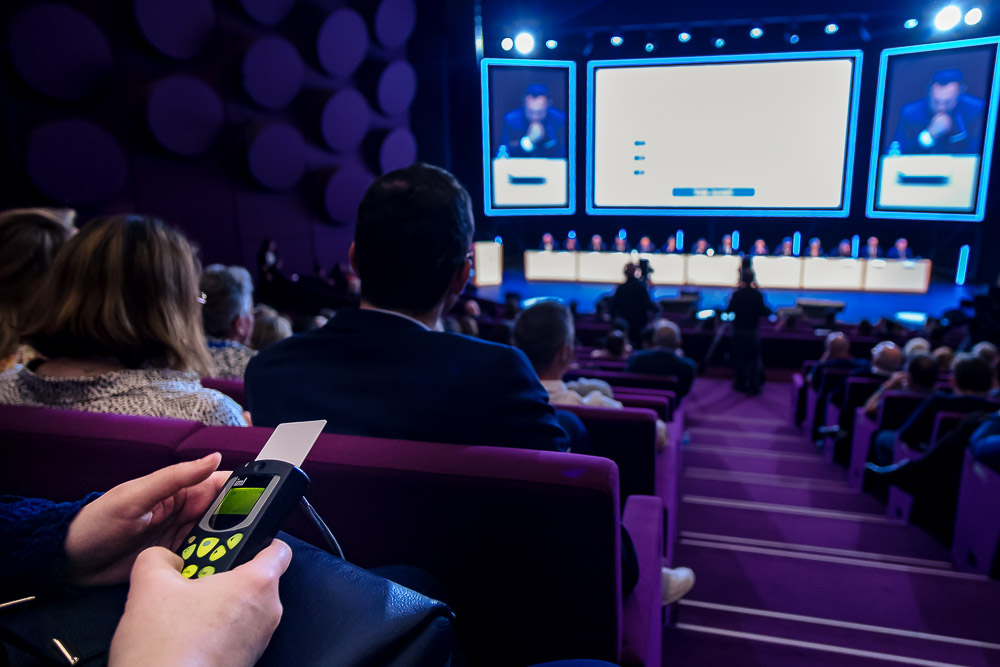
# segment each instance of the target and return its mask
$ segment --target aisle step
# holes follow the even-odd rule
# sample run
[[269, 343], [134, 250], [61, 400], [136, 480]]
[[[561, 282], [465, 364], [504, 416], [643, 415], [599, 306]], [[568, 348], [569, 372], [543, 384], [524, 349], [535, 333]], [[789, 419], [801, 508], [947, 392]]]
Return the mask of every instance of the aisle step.
[[684, 448], [683, 459], [685, 467], [710, 468], [725, 470], [822, 479], [841, 481], [846, 481], [847, 475], [846, 470], [828, 462], [820, 455], [761, 451], [747, 448], [738, 448], [722, 446], [696, 445], [693, 444]]
[[880, 515], [885, 515], [885, 507], [871, 496], [849, 489], [826, 490], [814, 488], [791, 487], [772, 484], [760, 484], [744, 481], [713, 479], [702, 479], [685, 476], [681, 478], [680, 489], [682, 495], [709, 496], [730, 499], [774, 503], [806, 507], [868, 513]]

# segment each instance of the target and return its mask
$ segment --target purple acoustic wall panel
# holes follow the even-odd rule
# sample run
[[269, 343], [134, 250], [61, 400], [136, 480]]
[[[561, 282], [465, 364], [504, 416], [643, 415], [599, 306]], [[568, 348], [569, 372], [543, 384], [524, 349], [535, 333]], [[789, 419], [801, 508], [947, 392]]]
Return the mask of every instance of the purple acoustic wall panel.
[[360, 164], [348, 163], [335, 171], [328, 179], [324, 192], [324, 199], [326, 212], [333, 221], [343, 224], [350, 224], [354, 221], [357, 209], [365, 191], [375, 178]]
[[47, 3], [27, 7], [16, 16], [10, 25], [10, 53], [14, 66], [27, 83], [39, 92], [59, 100], [76, 100], [90, 95], [101, 88], [114, 70], [111, 47], [101, 29], [84, 14], [67, 6]]
[[302, 86], [305, 73], [305, 68], [297, 50], [288, 40], [274, 35], [258, 39], [248, 50], [243, 61], [242, 72], [244, 89], [254, 102], [265, 109], [274, 110], [283, 109], [293, 101]]
[[90, 205], [107, 200], [117, 195], [125, 184], [127, 169], [126, 157], [119, 143], [101, 127], [80, 118], [53, 122], [37, 128], [28, 136], [26, 152], [27, 171], [34, 185], [53, 201], [72, 206]]
[[248, 148], [248, 164], [251, 175], [260, 185], [272, 190], [287, 190], [299, 182], [306, 171], [305, 143], [301, 133], [293, 126], [283, 123], [275, 123], [265, 127], [256, 134]]
[[369, 46], [368, 31], [364, 18], [354, 10], [345, 8], [332, 12], [321, 25], [317, 38], [316, 48], [319, 61], [322, 66], [329, 74], [342, 77], [347, 76], [354, 72], [364, 59]]
[[404, 45], [414, 30], [416, 19], [416, 8], [413, 0], [382, 0], [376, 11], [374, 21], [375, 25], [374, 32], [376, 38], [385, 48], [396, 49]]
[[416, 92], [416, 73], [408, 62], [399, 60], [386, 67], [379, 78], [377, 88], [377, 98], [379, 107], [388, 115], [398, 115], [406, 112], [412, 103]]
[[171, 0], [167, 2], [160, 0], [136, 0], [134, 5], [136, 20], [143, 35], [153, 48], [162, 54], [174, 59], [190, 59], [200, 54], [207, 45], [216, 24], [216, 13], [211, 0]]
[[265, 26], [271, 26], [276, 24], [283, 20], [289, 13], [295, 4], [295, 0], [240, 0], [240, 4], [248, 16], [258, 23]]
[[327, 146], [334, 151], [352, 151], [357, 149], [368, 132], [372, 119], [372, 114], [369, 106], [363, 95], [354, 89], [344, 89], [332, 95], [323, 107], [321, 115], [321, 134]]
[[190, 156], [198, 155], [208, 150], [216, 140], [224, 124], [224, 112], [222, 100], [211, 87], [196, 77], [185, 75], [174, 75], [157, 82], [152, 89], [147, 106], [147, 121], [151, 132], [158, 143], [168, 150], [179, 155]]
[[410, 165], [415, 161], [417, 148], [415, 139], [410, 130], [404, 127], [399, 127], [387, 134], [382, 143], [379, 152], [379, 164], [382, 171], [387, 172]]

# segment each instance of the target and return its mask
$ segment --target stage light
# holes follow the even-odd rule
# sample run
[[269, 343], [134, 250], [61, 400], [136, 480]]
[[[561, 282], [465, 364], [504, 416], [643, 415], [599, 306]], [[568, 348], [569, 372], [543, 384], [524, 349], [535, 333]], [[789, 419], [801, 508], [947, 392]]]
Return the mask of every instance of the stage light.
[[534, 37], [529, 32], [521, 32], [515, 37], [514, 44], [517, 51], [522, 54], [525, 55], [529, 54], [534, 49], [535, 43]]
[[793, 233], [793, 254], [796, 256], [800, 255], [801, 245], [801, 232], [797, 231]]
[[970, 249], [970, 245], [963, 245], [960, 250], [958, 265], [956, 273], [955, 282], [956, 285], [963, 286], [966, 281]]
[[611, 45], [617, 47], [623, 44], [623, 37], [616, 34], [611, 36], [610, 41]]
[[550, 39], [545, 42], [545, 46], [550, 50], [555, 49], [557, 48], [558, 44], [557, 40], [551, 39]]
[[627, 237], [626, 230], [623, 228], [618, 231], [618, 238], [624, 241]]
[[959, 7], [950, 4], [939, 11], [934, 20], [935, 27], [939, 30], [944, 31], [954, 28], [962, 19], [962, 13]]
[[860, 235], [853, 235], [851, 243], [851, 252], [853, 258], [858, 258], [859, 254], [860, 240]]
[[903, 25], [905, 29], [911, 29], [916, 28], [919, 24], [918, 19], [914, 18], [910, 18], [905, 21]]
[[678, 41], [682, 43], [688, 43], [691, 39], [691, 34], [687, 32], [682, 32], [678, 34]]
[[514, 42], [512, 38], [506, 36], [501, 42], [501, 48], [505, 51], [510, 51], [514, 46]]
[[726, 43], [724, 39], [720, 37], [715, 39], [714, 44], [715, 47], [720, 49], [724, 47]]
[[676, 250], [679, 252], [683, 250], [684, 244], [684, 230], [677, 230], [675, 236], [676, 246]]
[[502, 237], [500, 236], [496, 236], [494, 240], [495, 244], [500, 245], [502, 245]]
[[970, 9], [965, 15], [964, 20], [966, 24], [971, 26], [977, 24], [981, 21], [983, 17], [983, 12], [979, 7]]
[[735, 252], [739, 249], [740, 239], [740, 233], [738, 230], [734, 230], [731, 235], [732, 239], [732, 247]]
[[830, 23], [825, 26], [824, 30], [826, 34], [831, 35], [836, 34], [839, 30], [839, 26], [835, 23]]
[[570, 230], [568, 233], [567, 238], [570, 239], [576, 239], [577, 237], [575, 230]]
[[788, 44], [793, 45], [797, 44], [800, 40], [799, 34], [792, 32], [785, 34], [785, 39]]
[[763, 29], [759, 27], [752, 27], [749, 34], [751, 38], [755, 39], [759, 39], [763, 34]]
[[648, 53], [652, 52], [655, 50], [656, 46], [653, 42], [647, 42], [645, 45], [645, 51]]

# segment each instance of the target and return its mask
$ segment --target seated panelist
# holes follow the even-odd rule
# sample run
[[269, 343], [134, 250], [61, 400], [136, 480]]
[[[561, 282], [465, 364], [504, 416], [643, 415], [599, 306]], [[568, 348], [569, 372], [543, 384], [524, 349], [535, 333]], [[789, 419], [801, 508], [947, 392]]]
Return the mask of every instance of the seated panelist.
[[912, 250], [908, 246], [908, 242], [906, 238], [898, 238], [892, 248], [888, 249], [887, 258], [892, 259], [913, 259], [914, 255]]
[[716, 254], [721, 255], [732, 255], [737, 253], [733, 250], [732, 235], [727, 234], [722, 237], [722, 243], [716, 251]]
[[656, 248], [649, 236], [642, 236], [636, 249], [641, 253], [647, 254], [656, 252]]
[[757, 239], [754, 244], [749, 255], [754, 256], [763, 255], [765, 256], [769, 254], [769, 250], [764, 240], [762, 239]]
[[542, 239], [540, 249], [544, 251], [554, 251], [559, 249], [558, 244], [551, 233], [544, 233]]
[[824, 253], [820, 239], [814, 237], [809, 241], [808, 256], [811, 257], [823, 257]]
[[677, 245], [675, 236], [670, 236], [662, 248], [661, 252], [668, 254], [674, 254], [678, 253]]
[[844, 238], [838, 245], [838, 249], [832, 256], [844, 258], [852, 257], [852, 245], [850, 241]]
[[778, 248], [775, 253], [776, 256], [783, 256], [787, 257], [794, 256], [794, 251], [793, 242], [791, 237], [783, 237], [781, 244]]
[[879, 245], [879, 238], [872, 236], [867, 241], [866, 246], [861, 256], [866, 259], [876, 259], [882, 257], [882, 252]]
[[692, 254], [700, 255], [704, 255], [708, 254], [709, 248], [708, 241], [704, 238], [699, 238], [692, 249]]
[[595, 252], [600, 252], [606, 250], [606, 248], [602, 238], [598, 233], [592, 236], [589, 248], [590, 251]]

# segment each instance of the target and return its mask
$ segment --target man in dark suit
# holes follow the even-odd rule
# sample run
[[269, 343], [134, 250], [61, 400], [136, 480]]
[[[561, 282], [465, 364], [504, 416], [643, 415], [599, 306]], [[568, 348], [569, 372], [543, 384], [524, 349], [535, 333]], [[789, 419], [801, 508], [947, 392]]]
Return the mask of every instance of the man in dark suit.
[[868, 238], [865, 249], [862, 251], [861, 256], [865, 259], [877, 259], [882, 257], [882, 252], [879, 243], [879, 239], [873, 236]]
[[566, 141], [567, 115], [551, 106], [548, 87], [538, 84], [533, 84], [526, 87], [523, 102], [523, 106], [505, 114], [501, 131], [501, 151], [505, 151], [509, 157], [567, 158]]
[[733, 250], [732, 235], [727, 234], [722, 237], [721, 244], [716, 251], [716, 255], [733, 255], [737, 253]]
[[475, 228], [468, 194], [452, 175], [435, 167], [419, 164], [383, 175], [370, 187], [359, 206], [354, 241], [348, 257], [361, 279], [361, 309], [341, 309], [325, 326], [279, 342], [256, 355], [245, 375], [248, 403], [256, 425], [272, 426], [287, 421], [327, 419], [327, 432], [460, 444], [501, 446], [543, 450], [567, 450], [570, 444], [530, 363], [520, 350], [438, 330], [440, 318], [454, 303], [466, 283], [470, 269], [469, 249]]
[[888, 259], [912, 259], [914, 255], [912, 251], [908, 246], [908, 242], [906, 238], [898, 238], [893, 247], [889, 249], [886, 255]]
[[984, 101], [967, 93], [961, 69], [944, 69], [934, 74], [926, 97], [905, 105], [901, 110], [893, 142], [898, 144], [902, 154], [979, 154], [983, 147], [986, 105]]
[[624, 270], [625, 281], [617, 287], [611, 301], [611, 318], [621, 318], [628, 324], [630, 340], [635, 348], [641, 344], [640, 335], [643, 328], [648, 323], [650, 314], [656, 310], [656, 306], [649, 293], [648, 283], [636, 274], [640, 272], [634, 264], [627, 264]]
[[681, 334], [678, 325], [667, 320], [661, 320], [655, 324], [651, 348], [636, 353], [628, 360], [625, 372], [676, 377], [678, 382], [677, 391], [678, 401], [687, 395], [691, 388], [697, 368], [695, 362], [680, 355]]
[[752, 268], [748, 268], [741, 271], [739, 288], [733, 293], [725, 312], [734, 314], [732, 339], [731, 340], [735, 375], [733, 389], [752, 395], [760, 394], [763, 380], [763, 365], [760, 352], [759, 330], [759, 319], [772, 313], [771, 309], [766, 305], [763, 295], [757, 286]]

